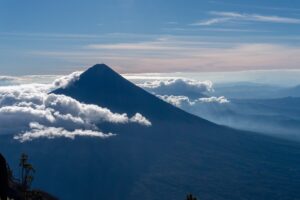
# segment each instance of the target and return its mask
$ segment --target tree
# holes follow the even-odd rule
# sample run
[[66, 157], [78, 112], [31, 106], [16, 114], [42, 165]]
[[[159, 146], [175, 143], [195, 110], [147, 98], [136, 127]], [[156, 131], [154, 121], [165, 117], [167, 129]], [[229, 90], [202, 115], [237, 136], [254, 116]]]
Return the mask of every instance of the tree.
[[197, 198], [195, 196], [194, 198], [192, 194], [188, 194], [186, 198], [186, 200], [197, 200]]
[[31, 184], [33, 180], [33, 174], [35, 173], [35, 169], [33, 167], [29, 162], [28, 164], [28, 157], [27, 155], [23, 153], [21, 156], [19, 165], [21, 169], [21, 184], [23, 188], [24, 191], [29, 190], [31, 186]]

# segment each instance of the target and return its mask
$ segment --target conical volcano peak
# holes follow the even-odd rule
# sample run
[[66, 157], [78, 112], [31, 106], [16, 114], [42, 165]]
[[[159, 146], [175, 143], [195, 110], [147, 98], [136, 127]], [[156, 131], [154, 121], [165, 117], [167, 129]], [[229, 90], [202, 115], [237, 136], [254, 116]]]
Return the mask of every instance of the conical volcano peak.
[[89, 68], [89, 69], [100, 70], [112, 70], [109, 66], [103, 63], [99, 64], [96, 64]]
[[117, 73], [107, 65], [103, 63], [101, 64], [96, 64], [91, 67], [84, 72], [85, 73], [92, 73], [96, 74], [103, 73]]
[[98, 80], [99, 79], [111, 80], [119, 79], [121, 76], [111, 68], [107, 65], [105, 64], [95, 64], [95, 65], [89, 68], [84, 72], [81, 74], [80, 79], [81, 80], [92, 81], [96, 79]]

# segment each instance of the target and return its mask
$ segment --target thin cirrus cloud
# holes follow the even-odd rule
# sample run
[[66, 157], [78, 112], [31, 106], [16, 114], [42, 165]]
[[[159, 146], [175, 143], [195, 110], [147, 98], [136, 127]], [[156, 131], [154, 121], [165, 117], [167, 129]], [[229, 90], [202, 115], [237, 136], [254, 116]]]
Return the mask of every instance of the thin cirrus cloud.
[[99, 49], [118, 50], [175, 50], [179, 48], [176, 46], [170, 46], [169, 44], [157, 41], [152, 41], [150, 42], [146, 42], [132, 43], [128, 43], [110, 44], [94, 44], [88, 45], [84, 48], [91, 49]]
[[[275, 36], [271, 33], [266, 36], [261, 36], [258, 40], [249, 38], [244, 36], [220, 38], [215, 36], [186, 36], [158, 35], [151, 39], [147, 36], [135, 41], [130, 41], [120, 40], [120, 42], [99, 42], [101, 41], [88, 42], [67, 51], [59, 49], [55, 50], [50, 50], [44, 49], [27, 51], [26, 54], [39, 58], [60, 60], [67, 63], [80, 63], [80, 65], [90, 65], [101, 62], [106, 63], [112, 66], [121, 73], [130, 73], [135, 72], [139, 73], [156, 72], [170, 72], [191, 71], [231, 71], [246, 70], [269, 69], [278, 69], [287, 68], [292, 69], [299, 68], [300, 59], [298, 55], [300, 50], [296, 42], [290, 43], [293, 41], [298, 41], [300, 37], [280, 36]], [[217, 17], [230, 18], [241, 18], [242, 14], [218, 12], [213, 14]], [[205, 26], [200, 28], [215, 28], [213, 27]], [[220, 29], [213, 29], [212, 31], [220, 31]], [[221, 31], [228, 31], [228, 29], [221, 29]], [[234, 28], [231, 32], [238, 32]], [[267, 20], [266, 15], [263, 20]], [[295, 23], [299, 21], [290, 21]], [[138, 37], [132, 35], [129, 37]], [[128, 37], [124, 35], [121, 37]]]
[[62, 51], [48, 51], [30, 52], [37, 56], [42, 56], [60, 58], [68, 61], [92, 64], [100, 61], [108, 64], [112, 66], [121, 73], [143, 72], [181, 72], [184, 65], [185, 71], [230, 71], [266, 69], [280, 69], [284, 68], [293, 69], [299, 69], [300, 55], [300, 49], [297, 45], [293, 45], [278, 43], [267, 42], [263, 43], [249, 43], [234, 42], [222, 43], [205, 41], [201, 38], [196, 38], [184, 39], [175, 37], [170, 39], [149, 41], [143, 42], [100, 44], [91, 44], [75, 51], [64, 52]]
[[108, 133], [104, 133], [99, 130], [102, 122], [118, 124], [136, 123], [145, 126], [151, 126], [151, 122], [138, 112], [130, 118], [125, 112], [121, 114], [112, 112], [106, 108], [91, 104], [86, 104], [79, 102], [71, 97], [49, 93], [52, 90], [57, 87], [66, 87], [71, 83], [78, 79], [79, 71], [66, 77], [61, 78], [55, 81], [51, 84], [25, 84], [9, 86], [0, 86], [0, 132], [4, 134], [14, 134], [14, 138], [22, 142], [29, 141], [38, 138], [55, 138], [60, 137], [73, 138], [77, 136], [87, 136], [103, 138], [114, 136], [116, 134]]
[[199, 26], [207, 26], [229, 22], [240, 21], [249, 21], [260, 22], [273, 23], [294, 24], [300, 24], [300, 19], [298, 18], [283, 17], [274, 15], [270, 15], [250, 14], [246, 13], [230, 12], [220, 12], [212, 11], [214, 12], [210, 12], [210, 15], [214, 16], [214, 18], [203, 20], [193, 23], [190, 25]]

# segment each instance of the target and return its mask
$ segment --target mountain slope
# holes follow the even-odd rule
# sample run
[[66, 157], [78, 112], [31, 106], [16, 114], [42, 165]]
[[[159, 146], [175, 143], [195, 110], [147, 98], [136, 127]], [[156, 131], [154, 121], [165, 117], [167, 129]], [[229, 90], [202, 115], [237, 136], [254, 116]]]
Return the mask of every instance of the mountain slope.
[[49, 140], [45, 139], [36, 140], [29, 143], [20, 143], [7, 136], [0, 136], [0, 150], [12, 162], [18, 158], [20, 152], [26, 152], [35, 163], [32, 163], [38, 171], [35, 181], [37, 185], [62, 199], [121, 199], [125, 200], [136, 199], [154, 200], [159, 199], [184, 199], [186, 193], [191, 192], [201, 199], [225, 200], [254, 199], [299, 199], [300, 171], [300, 144], [277, 139], [253, 133], [240, 131], [217, 125], [187, 113], [164, 102], [132, 84], [104, 65], [96, 65], [81, 75], [79, 79], [65, 89], [57, 89], [55, 93], [68, 95], [80, 101], [107, 107], [116, 112], [125, 112], [131, 114], [138, 112], [149, 118], [153, 125], [149, 127], [144, 127], [136, 124], [122, 125], [101, 124], [101, 130], [117, 133], [115, 137], [104, 140], [92, 138], [60, 139]]

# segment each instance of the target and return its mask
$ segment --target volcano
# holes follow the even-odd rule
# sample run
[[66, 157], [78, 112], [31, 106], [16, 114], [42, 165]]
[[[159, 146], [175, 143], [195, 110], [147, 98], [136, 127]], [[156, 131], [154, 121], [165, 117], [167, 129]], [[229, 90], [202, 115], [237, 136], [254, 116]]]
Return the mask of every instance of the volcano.
[[122, 113], [128, 113], [130, 116], [137, 112], [141, 113], [151, 120], [160, 122], [165, 121], [171, 122], [178, 121], [184, 121], [202, 123], [209, 123], [209, 122], [182, 111], [167, 103], [158, 98], [133, 84], [111, 69], [111, 68], [104, 64], [97, 64], [90, 68], [80, 76], [78, 81], [66, 88], [61, 88], [54, 91], [54, 93], [70, 96], [82, 102], [92, 104], [100, 105], [106, 107], [115, 112]]
[[37, 185], [61, 199], [120, 199], [124, 200], [137, 199], [153, 200], [160, 199], [184, 199], [187, 193], [193, 193], [201, 199], [237, 200], [242, 199], [300, 199], [299, 187], [300, 183], [300, 144], [250, 132], [241, 131], [218, 125], [183, 111], [161, 100], [130, 82], [104, 64], [97, 64], [80, 75], [79, 79], [64, 88], [57, 89], [52, 93], [67, 95], [81, 102], [106, 107], [115, 112], [131, 115], [138, 112], [150, 120], [153, 126], [145, 127], [137, 124], [115, 125], [110, 124], [100, 127], [106, 131], [118, 132], [118, 136], [104, 140], [80, 137], [72, 140], [62, 138], [50, 140], [46, 139], [41, 139], [26, 143], [21, 143], [13, 140], [8, 136], [0, 136], [0, 149], [10, 160], [16, 160], [20, 152], [26, 151], [33, 161], [34, 166], [39, 170], [35, 181]]

